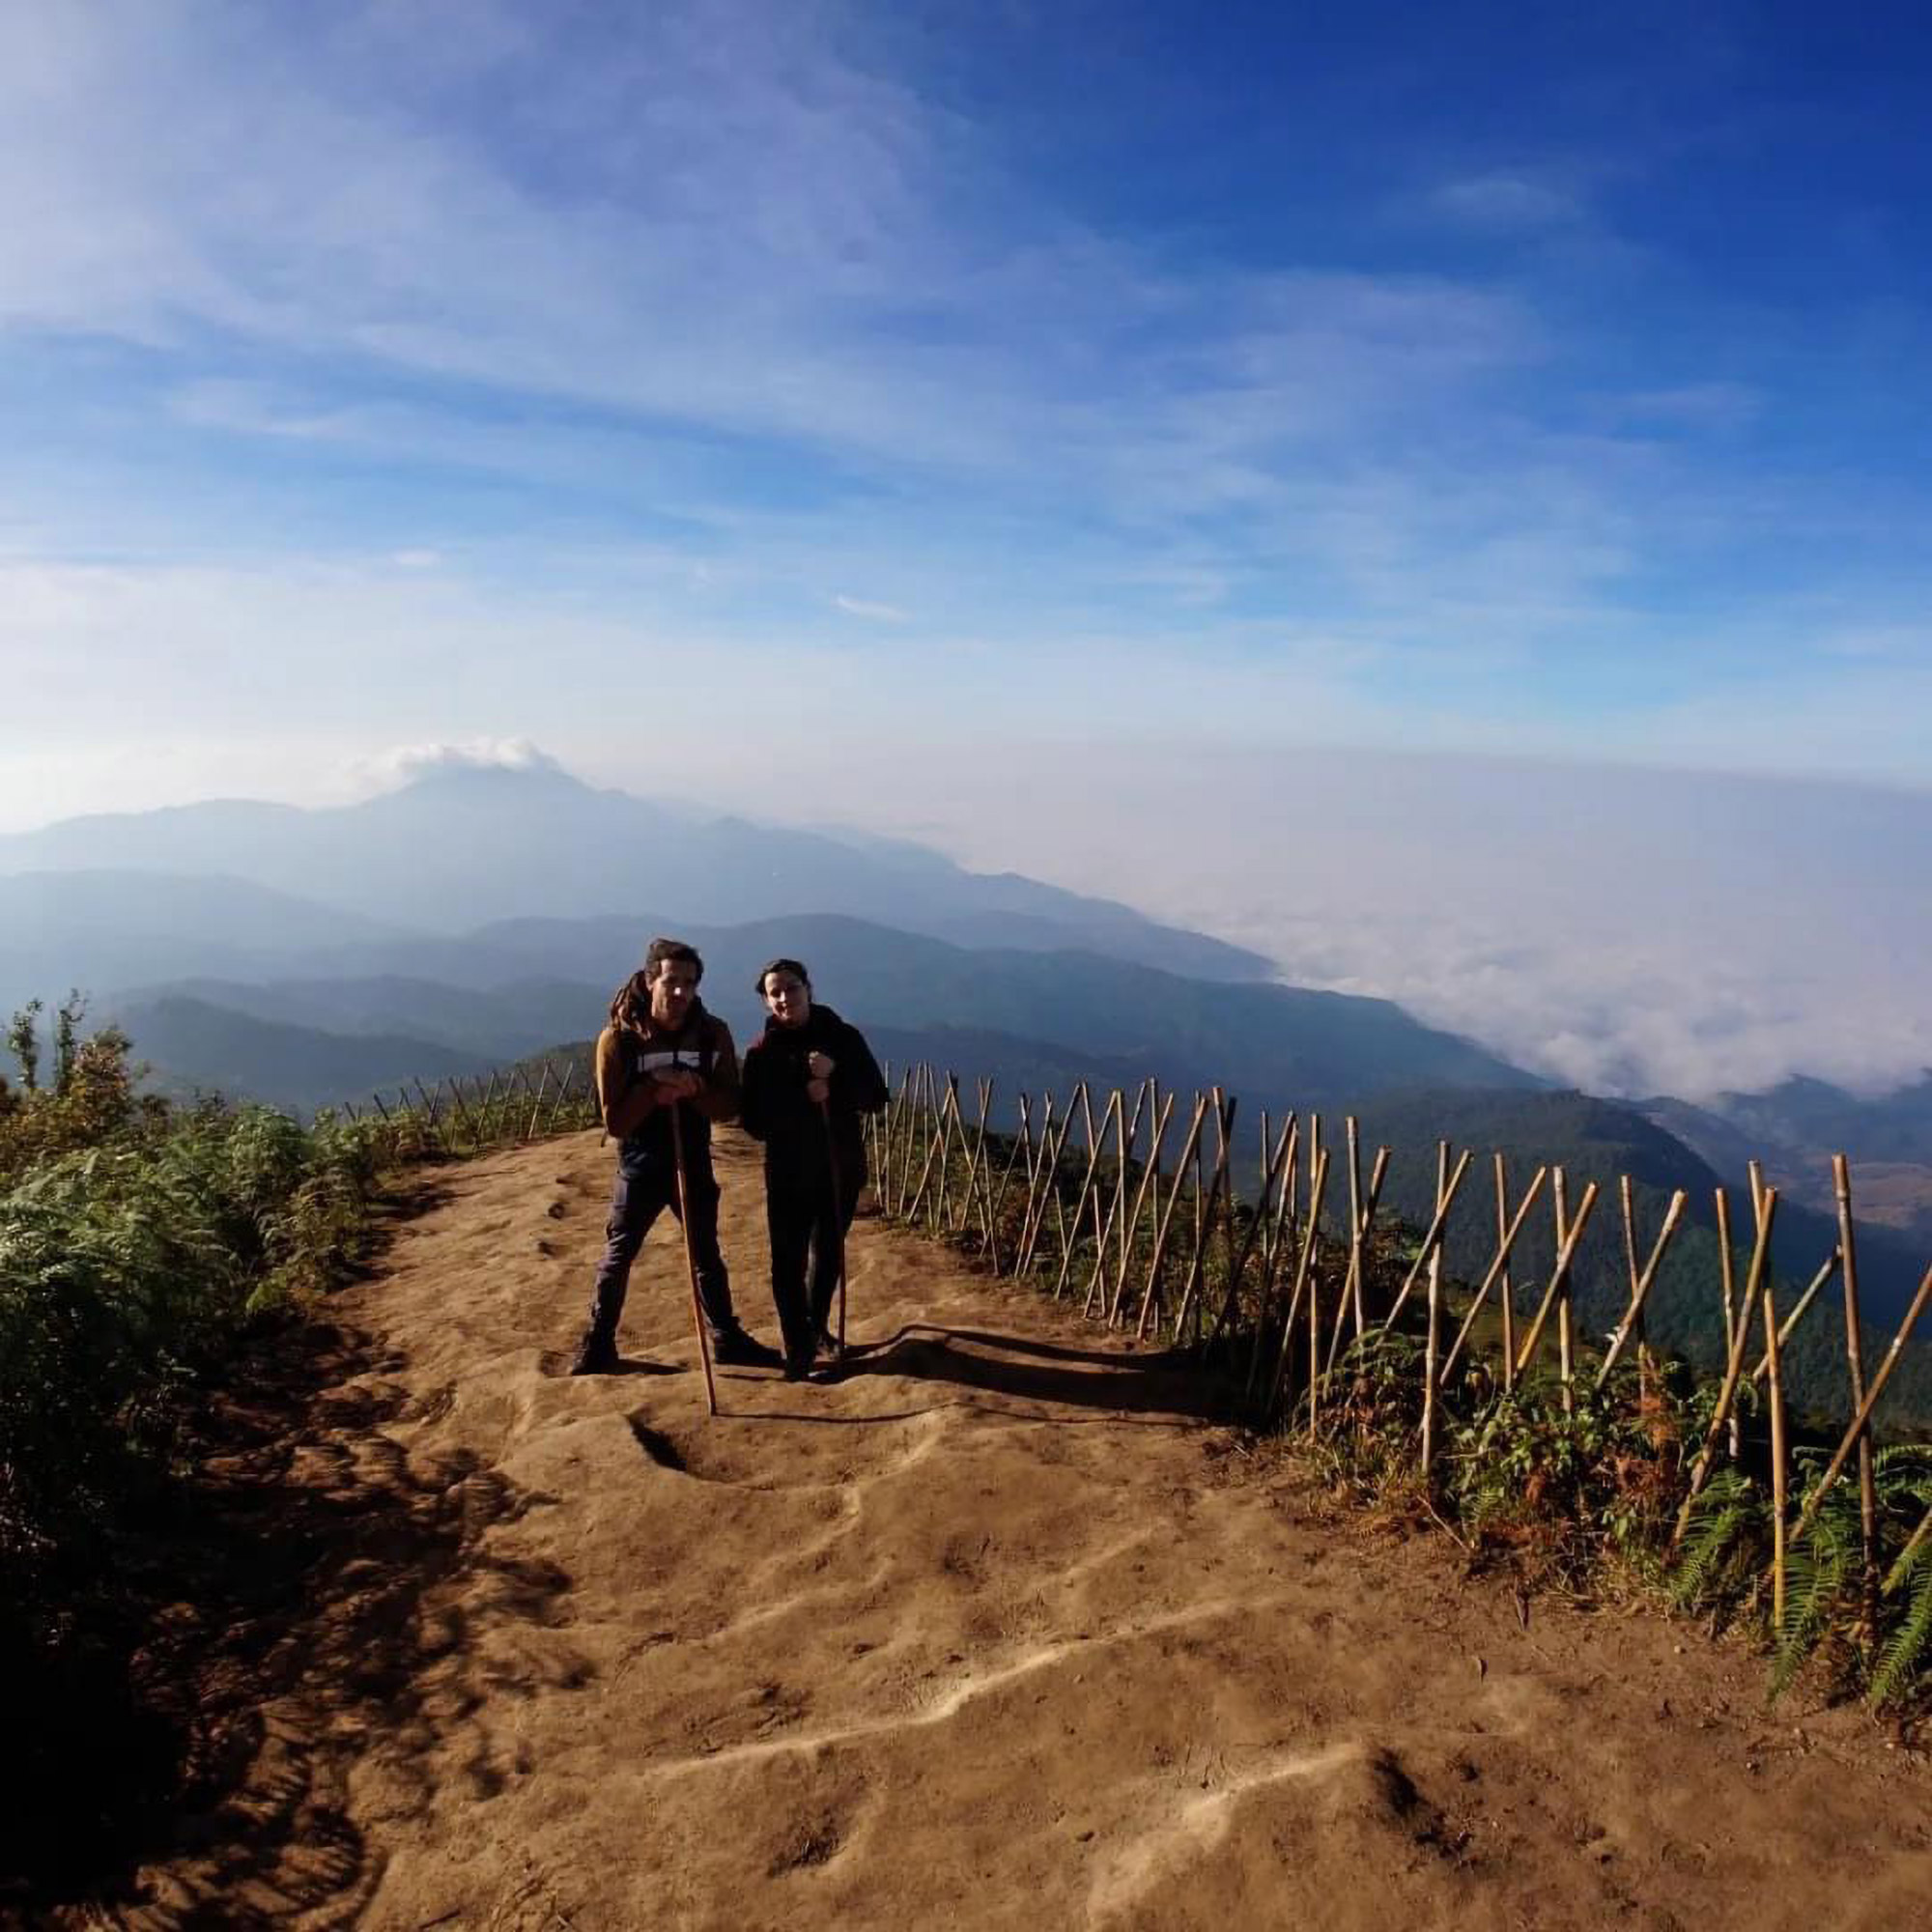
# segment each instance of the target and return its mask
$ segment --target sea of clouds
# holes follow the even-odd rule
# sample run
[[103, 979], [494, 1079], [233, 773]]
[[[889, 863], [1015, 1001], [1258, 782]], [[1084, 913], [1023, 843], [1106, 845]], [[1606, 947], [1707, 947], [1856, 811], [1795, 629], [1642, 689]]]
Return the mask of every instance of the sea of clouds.
[[975, 867], [1021, 870], [1248, 945], [1276, 960], [1289, 982], [1389, 998], [1548, 1077], [1611, 1095], [1755, 1092], [1800, 1072], [1873, 1094], [1910, 1081], [1932, 1063], [1932, 793], [1835, 782], [1394, 752], [1285, 751], [1169, 744], [887, 756], [784, 780], [791, 813], [804, 796], [872, 829], [926, 838]]

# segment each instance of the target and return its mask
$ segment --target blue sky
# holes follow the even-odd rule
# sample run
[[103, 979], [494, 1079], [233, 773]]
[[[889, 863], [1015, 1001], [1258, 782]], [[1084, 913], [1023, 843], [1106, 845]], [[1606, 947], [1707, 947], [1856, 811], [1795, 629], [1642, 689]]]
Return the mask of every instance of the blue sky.
[[1685, 6], [553, 5], [415, 0], [304, 8], [155, 3], [10, 10], [0, 31], [0, 824], [226, 791], [312, 799], [354, 789], [396, 744], [523, 735], [608, 781], [729, 797], [735, 769], [887, 742], [965, 754], [1093, 734], [1127, 745], [1360, 746], [1932, 781], [1932, 152], [1922, 137], [1932, 24], [1913, 7]]

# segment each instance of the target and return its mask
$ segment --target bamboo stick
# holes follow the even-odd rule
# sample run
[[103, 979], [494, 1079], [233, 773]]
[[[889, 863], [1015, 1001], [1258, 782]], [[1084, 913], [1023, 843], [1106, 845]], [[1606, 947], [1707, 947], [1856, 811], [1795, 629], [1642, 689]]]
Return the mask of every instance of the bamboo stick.
[[1772, 1569], [1774, 1625], [1781, 1636], [1785, 1624], [1787, 1544], [1788, 1463], [1785, 1410], [1782, 1386], [1776, 1308], [1771, 1274], [1767, 1271], [1762, 1290], [1762, 1307], [1769, 1373], [1768, 1386], [1771, 1436], [1774, 1549]]
[[[1268, 1199], [1277, 1189], [1282, 1178], [1281, 1171], [1283, 1158], [1292, 1152], [1292, 1143], [1285, 1132], [1274, 1151], [1273, 1163], [1263, 1171], [1260, 1198], [1236, 1267], [1232, 1271], [1220, 1313], [1208, 1338], [1210, 1349], [1236, 1315], [1238, 1287], [1250, 1258], [1257, 1250], [1258, 1244], [1263, 1248], [1262, 1263], [1265, 1268], [1265, 1243], [1260, 1239], [1267, 1214]], [[1257, 1320], [1261, 1317], [1258, 1303]]]
[[534, 1140], [544, 1096], [550, 1078], [550, 1064], [545, 1062], [542, 1071], [542, 1078], [534, 1098], [525, 1138]]
[[[1846, 1335], [1846, 1354], [1850, 1400], [1855, 1410], [1863, 1403], [1864, 1385], [1854, 1222], [1848, 1159], [1842, 1152], [1833, 1157], [1833, 1187], [1839, 1229]], [[1877, 1511], [1873, 1445], [1868, 1432], [1860, 1435], [1858, 1447], [1864, 1585], [1869, 1623], [1875, 1623], [1877, 1573], [1876, 1529]]]
[[1640, 1391], [1647, 1391], [1649, 1358], [1642, 1300], [1635, 1295], [1640, 1271], [1637, 1260], [1634, 1216], [1634, 1186], [1631, 1176], [1626, 1173], [1619, 1177], [1619, 1185], [1628, 1280], [1633, 1301], [1636, 1303], [1635, 1330], [1638, 1351]]
[[910, 1204], [901, 1218], [910, 1223], [918, 1219], [933, 1176], [935, 1159], [940, 1156], [946, 1131], [943, 1114], [933, 1090], [931, 1071], [927, 1069], [926, 1092], [930, 1095], [933, 1119], [919, 1180]]
[[[1144, 1336], [1150, 1308], [1156, 1290], [1161, 1266], [1171, 1234], [1173, 1219], [1180, 1199], [1180, 1189], [1178, 1183], [1169, 1198], [1165, 1213], [1159, 1217], [1152, 1254], [1136, 1320], [1136, 1340]], [[1195, 1154], [1208, 1101], [1206, 1094], [1197, 1094], [1192, 1121], [1176, 1168], [1177, 1178]], [[1157, 1173], [1157, 1162], [1150, 1162], [1150, 1171]]]
[[[1506, 1233], [1507, 1209], [1507, 1177], [1505, 1154], [1497, 1150], [1493, 1156], [1498, 1238], [1503, 1260], [1498, 1286], [1500, 1301], [1503, 1388], [1507, 1392], [1513, 1389], [1515, 1378], [1515, 1353], [1513, 1286], [1507, 1263], [1508, 1251], [1512, 1244]], [[1539, 1169], [1538, 1186], [1544, 1170]]]
[[[1039, 1245], [1044, 1236], [1047, 1210], [1051, 1209], [1054, 1219], [1055, 1236], [1064, 1252], [1067, 1238], [1067, 1229], [1062, 1186], [1062, 1169], [1074, 1124], [1072, 1108], [1070, 1103], [1064, 1117], [1055, 1144], [1052, 1162], [1046, 1173], [1039, 1212], [1036, 1222], [1033, 1250], [1029, 1253], [1027, 1265], [1030, 1269], [1038, 1258]], [[1076, 1095], [1082, 1094], [1083, 1083], [1076, 1087]]]
[[[1841, 1257], [1841, 1249], [1835, 1244], [1779, 1327], [1777, 1341], [1780, 1351], [1784, 1349], [1802, 1320], [1837, 1267]], [[1765, 1380], [1769, 1367], [1769, 1352], [1760, 1356], [1750, 1376], [1754, 1384]]]
[[[1676, 1550], [1688, 1529], [1694, 1504], [1709, 1474], [1717, 1443], [1728, 1420], [1743, 1368], [1748, 1338], [1748, 1323], [1740, 1320], [1728, 1356], [1726, 1372], [1707, 1434], [1692, 1465], [1669, 1548]], [[1747, 1280], [1743, 1308], [1748, 1308], [1756, 1301], [1768, 1266], [1771, 1232], [1777, 1199], [1776, 1188], [1766, 1190], [1763, 1210], [1758, 1217], [1756, 1239]]]
[[903, 1157], [900, 1145], [911, 1106], [916, 1068], [909, 1066], [903, 1072], [895, 1104], [890, 1111], [886, 1142], [886, 1163], [891, 1172], [891, 1186], [880, 1198], [885, 1211], [896, 1218], [905, 1181]]
[[[1906, 1315], [1836, 1453], [1807, 1500], [1790, 1539], [1794, 1543], [1801, 1539], [1814, 1520], [1825, 1496], [1866, 1430], [1870, 1417], [1928, 1299], [1932, 1297], [1932, 1266], [1928, 1266]], [[1775, 1197], [1776, 1190], [1767, 1190]]]
[[[1117, 1088], [1112, 1093], [1095, 1136], [1091, 1109], [1086, 1112], [1085, 1121], [1089, 1138], [1088, 1164], [1072, 1219], [1076, 1238], [1087, 1205], [1095, 1188], [1100, 1153], [1110, 1122], [1122, 1107], [1122, 1095]], [[1064, 1250], [1052, 1296], [1058, 1301], [1064, 1293], [1072, 1263], [1073, 1248], [1069, 1242]]]
[[[1340, 1351], [1340, 1343], [1350, 1308], [1361, 1313], [1369, 1236], [1391, 1154], [1386, 1145], [1378, 1148], [1365, 1201], [1351, 1237], [1349, 1270], [1333, 1321], [1323, 1372], [1332, 1372]], [[1365, 1329], [1358, 1322], [1355, 1339], [1359, 1341]]]
[[[1556, 1312], [1559, 1378], [1563, 1407], [1567, 1416], [1575, 1412], [1572, 1386], [1574, 1365], [1572, 1322], [1572, 1299], [1569, 1276], [1566, 1270], [1557, 1295]], [[1564, 1240], [1567, 1230], [1566, 1175], [1560, 1166], [1554, 1170], [1552, 1179], [1554, 1218], [1559, 1245]]]
[[[1361, 1204], [1362, 1186], [1359, 1152], [1358, 1119], [1350, 1113], [1345, 1120], [1350, 1208], [1350, 1264], [1343, 1298], [1344, 1305], [1351, 1305], [1356, 1340], [1361, 1340], [1365, 1325], [1362, 1296], [1363, 1232], [1361, 1224]], [[1328, 1360], [1333, 1361], [1334, 1350], [1331, 1342]]]
[[995, 1274], [1000, 1272], [997, 1230], [993, 1215], [991, 1159], [988, 1151], [987, 1123], [991, 1114], [995, 1082], [989, 1078], [980, 1082], [980, 1112], [969, 1187], [976, 1201], [990, 1266]]
[[1442, 1240], [1446, 1227], [1447, 1214], [1471, 1161], [1471, 1151], [1463, 1150], [1450, 1178], [1446, 1197], [1441, 1199], [1419, 1251], [1388, 1314], [1380, 1325], [1385, 1329], [1392, 1328], [1436, 1245]]
[[[1037, 1165], [1036, 1198], [1030, 1205], [1030, 1220], [1015, 1273], [1026, 1273], [1034, 1264], [1048, 1208], [1059, 1202], [1059, 1171], [1065, 1145], [1073, 1123], [1073, 1104], [1070, 1099], [1056, 1133], [1052, 1125], [1053, 1096], [1047, 1095], [1047, 1118], [1043, 1125], [1041, 1149]], [[1064, 1215], [1059, 1225], [1064, 1229]]]
[[1014, 1276], [1024, 1272], [1028, 1264], [1034, 1234], [1036, 1210], [1041, 1206], [1041, 1191], [1050, 1168], [1057, 1158], [1057, 1096], [1048, 1093], [1043, 1094], [1039, 1137], [1032, 1149], [1027, 1182], [1027, 1196], [1022, 1208], [1021, 1228], [1015, 1252]]
[[[1118, 1278], [1124, 1279], [1128, 1264], [1132, 1231], [1122, 1212], [1127, 1205], [1129, 1163], [1138, 1145], [1143, 1110], [1154, 1105], [1154, 1081], [1150, 1076], [1138, 1090], [1131, 1125], [1117, 1134], [1117, 1180], [1114, 1203], [1118, 1244]], [[1096, 1268], [1096, 1280], [1101, 1272]]]
[[1137, 1237], [1142, 1208], [1149, 1196], [1159, 1169], [1159, 1156], [1174, 1108], [1175, 1094], [1170, 1090], [1162, 1098], [1159, 1112], [1152, 1131], [1149, 1155], [1136, 1190], [1128, 1223], [1129, 1239], [1123, 1247], [1121, 1271], [1114, 1285], [1107, 1311], [1107, 1321], [1110, 1327], [1117, 1320], [1126, 1292], [1133, 1240]]
[[1932, 1534], [1932, 1506], [1927, 1511], [1892, 1566], [1887, 1591], [1903, 1581], [1906, 1569], [1912, 1559]]
[[1296, 1116], [1292, 1112], [1280, 1137], [1282, 1170], [1269, 1235], [1266, 1262], [1259, 1291], [1254, 1336], [1243, 1399], [1253, 1402], [1261, 1371], [1265, 1335], [1276, 1283], [1289, 1241], [1285, 1231], [1290, 1225], [1295, 1185], [1298, 1126]]
[[[1520, 1375], [1533, 1359], [1548, 1316], [1567, 1279], [1575, 1252], [1598, 1196], [1598, 1185], [1593, 1179], [1586, 1187], [1575, 1216], [1569, 1221], [1562, 1244], [1557, 1253], [1550, 1279], [1536, 1318], [1520, 1350], [1516, 1368]], [[1552, 1169], [1552, 1179], [1562, 1171]]]
[[1313, 1263], [1315, 1242], [1318, 1235], [1320, 1200], [1325, 1188], [1328, 1160], [1325, 1150], [1318, 1156], [1309, 1190], [1310, 1211], [1304, 1223], [1295, 1272], [1283, 1321], [1281, 1345], [1267, 1406], [1271, 1412], [1280, 1404], [1288, 1373], [1295, 1328], [1295, 1321]]
[[1002, 1175], [1000, 1187], [994, 1202], [994, 1216], [997, 1223], [1017, 1166], [1023, 1154], [1029, 1171], [1032, 1164], [1030, 1095], [1023, 1092], [1019, 1096], [1018, 1112], [1019, 1130], [1015, 1135]]
[[[1205, 1241], [1198, 1241], [1176, 1319], [1175, 1340], [1179, 1346], [1183, 1328], [1205, 1280], [1207, 1249], [1211, 1244], [1214, 1204], [1225, 1188], [1231, 1190], [1230, 1157], [1233, 1151], [1233, 1130], [1238, 1098], [1224, 1095], [1219, 1088], [1214, 1089], [1214, 1099], [1219, 1129], [1217, 1156], [1209, 1186], [1207, 1207], [1208, 1235]], [[1232, 1269], [1233, 1256], [1231, 1243], [1227, 1260]]]
[[[1105, 1216], [1097, 1232], [1093, 1270], [1089, 1276], [1083, 1298], [1082, 1313], [1084, 1319], [1106, 1312], [1107, 1295], [1102, 1285], [1109, 1279], [1111, 1244], [1123, 1197], [1119, 1187], [1109, 1192]], [[1117, 1147], [1119, 1125], [1117, 1118]]]
[[1036, 1234], [1036, 1217], [1044, 1213], [1044, 1192], [1051, 1187], [1051, 1178], [1057, 1168], [1060, 1140], [1064, 1139], [1064, 1125], [1057, 1133], [1056, 1111], [1058, 1103], [1055, 1095], [1049, 1093], [1043, 1096], [1040, 1135], [1028, 1179], [1028, 1192], [1015, 1262], [1014, 1275], [1023, 1274], [1030, 1264]]
[[[1549, 1170], [1539, 1166], [1514, 1216], [1500, 1232], [1496, 1253], [1469, 1307], [1455, 1341], [1444, 1361], [1439, 1383], [1445, 1386], [1492, 1286], [1508, 1282], [1508, 1260], [1532, 1206], [1541, 1191]], [[1514, 1386], [1514, 1364], [1508, 1351], [1513, 1345], [1513, 1336], [1505, 1341], [1505, 1362], [1510, 1366], [1505, 1387]]]
[[[1688, 1205], [1688, 1195], [1681, 1189], [1673, 1191], [1662, 1224], [1646, 1264], [1634, 1275], [1629, 1307], [1613, 1335], [1594, 1384], [1600, 1390], [1616, 1365], [1628, 1341], [1635, 1334], [1640, 1335], [1643, 1311], [1664, 1253]], [[1629, 1217], [1630, 1200], [1626, 1193], [1626, 1230], [1634, 1228]], [[1629, 1251], [1634, 1260], [1634, 1244]]]
[[[545, 1133], [554, 1132], [565, 1102], [568, 1098], [579, 1070], [578, 1063], [573, 1061], [566, 1064], [563, 1079], [558, 1084], [556, 1095], [545, 1124]], [[547, 1061], [546, 1069], [550, 1066]]]
[[950, 1069], [945, 1073], [945, 1094], [940, 1105], [941, 1142], [932, 1199], [933, 1232], [937, 1234], [948, 1231], [951, 1225], [949, 1205], [950, 1166], [953, 1126], [958, 1118], [957, 1096], [958, 1089], [957, 1075]]
[[[1729, 1361], [1735, 1344], [1738, 1314], [1736, 1302], [1735, 1261], [1731, 1237], [1727, 1190], [1720, 1185], [1714, 1190], [1714, 1211], [1719, 1250], [1719, 1276], [1725, 1337], [1725, 1362]], [[1735, 1463], [1741, 1454], [1741, 1425], [1733, 1413], [1727, 1428], [1727, 1455]]]
[[[1439, 1241], [1432, 1253], [1428, 1274], [1426, 1339], [1420, 1457], [1422, 1478], [1426, 1489], [1432, 1478], [1437, 1404], [1437, 1372], [1441, 1301], [1441, 1245]], [[1440, 1212], [1446, 1192], [1449, 1164], [1449, 1142], [1438, 1140], [1436, 1191], [1437, 1208]]]

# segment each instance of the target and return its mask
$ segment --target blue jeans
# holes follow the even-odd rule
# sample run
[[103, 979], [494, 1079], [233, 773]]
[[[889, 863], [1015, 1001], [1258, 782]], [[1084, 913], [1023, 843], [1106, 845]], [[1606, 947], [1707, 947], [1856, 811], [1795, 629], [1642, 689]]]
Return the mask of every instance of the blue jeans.
[[[593, 1326], [613, 1337], [624, 1305], [631, 1268], [652, 1225], [666, 1208], [678, 1214], [675, 1168], [668, 1162], [644, 1161], [629, 1171], [620, 1166], [613, 1188], [607, 1227], [607, 1246], [597, 1270], [590, 1317]], [[728, 1278], [718, 1236], [719, 1186], [707, 1161], [700, 1165], [687, 1161], [687, 1183], [691, 1215], [689, 1232], [696, 1261], [700, 1305], [713, 1337], [736, 1329]]]

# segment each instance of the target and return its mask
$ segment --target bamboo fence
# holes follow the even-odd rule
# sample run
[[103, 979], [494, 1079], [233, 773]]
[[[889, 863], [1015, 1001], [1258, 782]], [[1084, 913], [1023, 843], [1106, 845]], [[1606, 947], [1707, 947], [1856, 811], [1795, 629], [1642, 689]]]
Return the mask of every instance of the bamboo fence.
[[348, 1101], [330, 1112], [352, 1122], [380, 1120], [395, 1137], [399, 1153], [410, 1159], [469, 1155], [597, 1125], [600, 1118], [585, 1058], [550, 1058], [533, 1066], [527, 1062], [466, 1080], [450, 1075], [427, 1087], [419, 1078], [399, 1086], [388, 1100], [380, 1090], [359, 1105]]
[[[946, 1242], [1136, 1341], [1186, 1351], [1228, 1376], [1234, 1407], [1259, 1426], [1293, 1427], [1320, 1441], [1378, 1340], [1404, 1336], [1413, 1347], [1384, 1353], [1415, 1380], [1413, 1454], [1425, 1492], [1442, 1453], [1445, 1404], [1469, 1407], [1535, 1374], [1553, 1377], [1566, 1418], [1589, 1401], [1643, 1405], [1662, 1369], [1648, 1341], [1644, 1315], [1690, 1202], [1676, 1190], [1646, 1245], [1638, 1229], [1639, 1200], [1628, 1177], [1616, 1186], [1626, 1278], [1623, 1312], [1599, 1348], [1579, 1331], [1573, 1273], [1586, 1227], [1607, 1196], [1594, 1179], [1576, 1192], [1561, 1167], [1537, 1168], [1515, 1193], [1501, 1153], [1483, 1165], [1493, 1179], [1493, 1200], [1463, 1199], [1474, 1153], [1438, 1145], [1435, 1212], [1422, 1232], [1376, 1223], [1391, 1151], [1378, 1148], [1365, 1179], [1357, 1121], [1347, 1119], [1340, 1141], [1319, 1116], [1261, 1123], [1255, 1186], [1237, 1200], [1235, 1098], [1218, 1090], [1186, 1098], [1145, 1079], [1137, 1090], [1019, 1095], [1016, 1133], [993, 1132], [991, 1083], [979, 1083], [969, 1121], [956, 1076], [922, 1065], [901, 1071], [888, 1107], [867, 1122], [874, 1196], [885, 1217]], [[1724, 1345], [1724, 1372], [1707, 1384], [1708, 1421], [1688, 1453], [1674, 1548], [1715, 1469], [1746, 1463], [1766, 1491], [1774, 1533], [1769, 1596], [1782, 1620], [1788, 1565], [1834, 1485], [1854, 1463], [1862, 1494], [1865, 1590], [1878, 1588], [1872, 1505], [1873, 1410], [1932, 1297], [1929, 1267], [1875, 1374], [1864, 1373], [1850, 1175], [1842, 1158], [1833, 1164], [1839, 1238], [1801, 1294], [1778, 1308], [1770, 1260], [1778, 1194], [1752, 1169], [1750, 1260], [1742, 1285], [1734, 1279], [1727, 1191], [1712, 1202], [1720, 1260], [1711, 1300]], [[1797, 1501], [1783, 1360], [1795, 1331], [1835, 1277], [1845, 1305], [1845, 1362], [1853, 1411], [1821, 1473]], [[1490, 1264], [1474, 1287], [1445, 1279], [1445, 1243], [1460, 1200], [1465, 1222], [1492, 1229]], [[1541, 1212], [1554, 1263], [1540, 1284], [1511, 1276], [1511, 1258]], [[1768, 1440], [1746, 1442], [1738, 1424], [1745, 1393], [1769, 1417]]]

